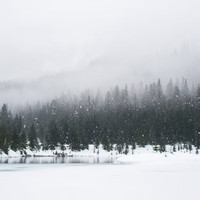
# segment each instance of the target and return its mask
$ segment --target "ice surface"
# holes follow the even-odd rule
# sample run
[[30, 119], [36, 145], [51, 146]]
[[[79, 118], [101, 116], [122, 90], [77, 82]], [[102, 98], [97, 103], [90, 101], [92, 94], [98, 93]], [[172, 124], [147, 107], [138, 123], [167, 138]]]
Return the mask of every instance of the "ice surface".
[[199, 190], [200, 186], [200, 156], [192, 154], [167, 154], [167, 158], [164, 154], [145, 153], [145, 154], [130, 155], [121, 157], [116, 161], [116, 164], [102, 165], [44, 165], [28, 165], [18, 164], [8, 165], [4, 164], [0, 165], [0, 177], [1, 199], [10, 200], [14, 199], [27, 200], [38, 200], [42, 199], [55, 200], [108, 200], [106, 199], [113, 200], [131, 199], [142, 200], [154, 200], [158, 199], [167, 200], [180, 200], [200, 200], [200, 194]]

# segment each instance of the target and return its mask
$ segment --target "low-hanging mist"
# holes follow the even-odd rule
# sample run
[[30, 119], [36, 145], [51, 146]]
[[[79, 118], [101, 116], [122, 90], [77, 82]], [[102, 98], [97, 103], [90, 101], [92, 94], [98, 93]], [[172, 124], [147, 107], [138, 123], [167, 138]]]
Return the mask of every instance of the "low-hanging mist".
[[[41, 99], [45, 99], [59, 95], [69, 89], [75, 91], [79, 91], [87, 88], [91, 89], [101, 87], [106, 87], [106, 89], [117, 84], [122, 85], [141, 82], [150, 83], [161, 78], [163, 85], [171, 79], [186, 77], [190, 82], [197, 84], [199, 78], [200, 70], [199, 66], [200, 60], [199, 56], [200, 52], [200, 30], [199, 26], [200, 15], [199, 11], [200, 3], [196, 0], [179, 0], [175, 1], [171, 0], [166, 1], [152, 0], [127, 0], [123, 1], [119, 0], [103, 0], [99, 1], [83, 0], [68, 1], [60, 0], [56, 1], [50, 0], [39, 0], [31, 1], [21, 0], [0, 1], [0, 23], [1, 27], [0, 36], [0, 81], [13, 81], [17, 83], [19, 90], [12, 89], [13, 93], [7, 92], [1, 94], [2, 101], [11, 101], [11, 99], [26, 101]], [[40, 77], [53, 76], [50, 78], [42, 78]]]
[[[119, 72], [118, 76], [109, 75], [113, 72], [106, 74], [98, 72], [99, 76], [94, 76], [95, 71], [92, 70], [90, 71], [85, 70], [80, 72], [70, 72], [49, 76], [45, 76], [39, 79], [28, 81], [23, 81], [19, 82], [15, 81], [0, 82], [0, 104], [6, 103], [11, 108], [15, 110], [19, 107], [24, 107], [27, 105], [34, 105], [39, 102], [44, 103], [60, 97], [64, 95], [70, 98], [74, 96], [79, 96], [86, 91], [91, 95], [94, 96], [99, 92], [105, 97], [107, 91], [115, 87], [116, 85], [123, 89], [126, 85], [130, 89], [134, 88], [134, 93], [139, 94], [143, 93], [144, 88], [149, 85], [160, 80], [154, 77], [155, 81], [150, 81], [152, 78], [148, 78], [148, 73], [146, 78], [140, 81], [133, 77], [125, 80], [123, 75], [126, 73]], [[164, 92], [170, 80], [173, 80], [173, 82], [181, 87], [182, 81], [187, 79], [183, 78], [179, 78], [173, 79], [169, 78], [168, 80], [162, 79], [161, 78], [161, 82]], [[198, 82], [188, 81], [188, 88], [192, 90], [198, 86]]]

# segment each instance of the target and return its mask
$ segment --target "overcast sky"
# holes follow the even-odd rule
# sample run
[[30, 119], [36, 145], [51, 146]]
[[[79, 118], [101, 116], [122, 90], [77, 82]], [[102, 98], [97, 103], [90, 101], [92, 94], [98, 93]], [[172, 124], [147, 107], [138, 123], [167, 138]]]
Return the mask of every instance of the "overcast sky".
[[65, 0], [0, 0], [0, 80], [17, 80], [37, 78], [47, 74], [62, 73], [69, 70], [79, 73], [83, 70], [88, 70], [88, 75], [91, 70], [96, 70], [96, 76], [105, 74], [110, 81], [114, 76], [121, 80], [153, 79], [158, 77], [165, 78], [183, 76], [192, 80], [198, 79], [200, 74], [199, 60], [200, 52], [200, 0], [75, 0], [71, 1]]

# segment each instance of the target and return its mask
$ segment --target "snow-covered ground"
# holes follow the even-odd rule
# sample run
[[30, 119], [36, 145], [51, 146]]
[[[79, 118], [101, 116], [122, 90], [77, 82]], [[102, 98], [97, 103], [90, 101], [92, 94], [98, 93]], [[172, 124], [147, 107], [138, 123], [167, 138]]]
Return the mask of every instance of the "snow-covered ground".
[[[60, 147], [58, 147], [54, 150], [42, 150], [42, 149], [31, 151], [27, 146], [26, 153], [28, 157], [33, 157], [35, 157], [33, 156], [40, 157], [54, 157], [58, 154], [62, 155], [63, 153], [67, 158], [67, 156], [80, 157], [91, 157], [104, 156], [108, 156], [112, 155], [115, 156], [117, 155], [117, 151], [115, 150], [109, 152], [104, 150], [102, 145], [98, 145], [100, 146], [97, 148], [94, 147], [94, 145], [89, 145], [88, 149], [78, 151], [74, 151], [70, 150], [68, 146], [66, 146], [66, 150], [62, 151]], [[25, 156], [25, 154], [21, 155], [20, 151], [16, 151], [16, 152], [10, 149], [8, 153], [8, 155], [3, 152], [0, 152], [0, 158], [18, 158], [22, 156]]]
[[62, 164], [52, 165], [2, 164], [0, 166], [0, 183], [1, 199], [6, 200], [18, 199], [23, 200], [38, 200], [42, 199], [53, 200], [119, 200], [125, 199], [148, 200], [154, 200], [158, 199], [167, 200], [200, 200], [200, 155], [180, 153], [170, 154], [150, 153], [146, 152], [132, 155], [122, 156], [116, 160], [114, 164]]
[[[26, 151], [26, 155], [29, 157], [35, 157], [33, 156], [40, 157], [56, 157], [59, 153], [60, 157], [63, 153], [66, 157], [74, 156], [72, 157], [90, 157], [107, 156], [118, 157], [122, 156], [123, 154], [120, 155], [117, 150], [114, 147], [113, 150], [109, 152], [103, 149], [103, 145], [99, 145], [98, 149], [97, 147], [96, 149], [94, 145], [89, 145], [88, 149], [83, 150], [79, 151], [73, 151], [68, 148], [70, 147], [66, 145], [66, 150], [62, 151], [60, 147], [58, 147], [54, 150], [42, 150], [42, 147], [41, 149], [32, 151], [27, 147]], [[155, 153], [154, 149], [152, 145], [145, 145], [147, 146], [143, 147], [136, 146], [136, 149], [132, 150], [131, 146], [129, 146], [128, 151], [128, 155], [137, 154], [151, 153]], [[0, 159], [3, 158], [20, 158], [21, 156], [25, 156], [25, 154], [22, 155], [20, 151], [18, 151], [14, 152], [14, 151], [10, 149], [8, 153], [8, 155], [1, 151], [0, 152]], [[196, 149], [193, 145], [191, 151], [184, 149], [185, 148], [180, 149], [180, 143], [178, 146], [178, 143], [175, 147], [176, 151], [180, 153], [185, 153], [196, 154]], [[165, 146], [166, 153], [174, 153], [173, 150], [173, 146], [167, 145]], [[182, 146], [183, 148], [183, 143]], [[200, 154], [200, 149], [199, 152]]]

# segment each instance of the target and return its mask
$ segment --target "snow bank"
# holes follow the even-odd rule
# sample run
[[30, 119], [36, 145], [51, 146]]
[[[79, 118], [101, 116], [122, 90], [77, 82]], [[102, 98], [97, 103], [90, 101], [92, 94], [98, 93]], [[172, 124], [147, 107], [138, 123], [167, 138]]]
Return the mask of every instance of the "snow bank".
[[[146, 145], [145, 147], [141, 147], [137, 146], [136, 149], [133, 150], [133, 154], [126, 155], [122, 155], [117, 159], [115, 161], [116, 164], [133, 164], [146, 162], [152, 162], [156, 163], [161, 162], [175, 161], [179, 162], [179, 161], [183, 162], [187, 160], [200, 160], [200, 154], [196, 154], [196, 149], [193, 147], [191, 151], [184, 149], [180, 149], [179, 151], [175, 152], [173, 152], [173, 146], [167, 145], [166, 146], [166, 152], [161, 153], [159, 152], [155, 152], [153, 146], [151, 145]], [[176, 149], [178, 149], [178, 145], [175, 145]]]
[[[0, 158], [12, 158], [24, 156], [29, 156], [34, 157], [32, 156], [41, 157], [52, 157], [65, 155], [63, 156], [84, 157], [95, 157], [99, 156], [104, 157], [111, 157], [109, 156], [116, 157], [120, 157], [124, 155], [125, 154], [119, 154], [115, 149], [109, 152], [103, 149], [103, 146], [101, 145], [97, 148], [96, 149], [94, 145], [89, 145], [89, 148], [84, 150], [78, 151], [71, 151], [68, 146], [66, 146], [66, 150], [62, 151], [60, 147], [58, 147], [54, 150], [41, 150], [43, 149], [35, 150], [30, 150], [30, 148], [28, 148], [23, 152], [18, 151], [14, 152], [14, 151], [10, 149], [8, 155], [2, 152], [0, 155]], [[148, 162], [149, 158], [151, 160], [158, 157], [162, 158], [166, 156], [170, 157], [170, 153], [176, 154], [180, 153], [181, 154], [187, 154], [191, 155], [196, 154], [196, 150], [194, 147], [191, 151], [184, 149], [182, 149], [176, 152], [173, 152], [173, 146], [167, 145], [166, 146], [166, 152], [162, 154], [161, 155], [158, 151], [156, 154], [152, 145], [147, 145], [144, 147], [135, 146], [137, 147], [133, 151], [129, 145], [128, 155], [149, 154], [147, 155], [139, 156], [134, 156], [135, 161], [137, 157], [141, 159], [147, 160]], [[130, 158], [128, 157], [132, 158], [131, 156], [126, 156], [122, 159], [128, 158], [126, 159]], [[129, 159], [130, 161], [127, 160], [126, 162], [132, 162], [131, 159]], [[125, 162], [125, 161], [120, 160], [117, 162]], [[178, 149], [178, 146], [175, 148]]]
[[176, 153], [172, 154], [166, 153], [144, 153], [144, 154], [126, 155], [122, 156], [114, 161], [116, 162], [114, 163], [119, 164], [132, 164], [148, 162], [162, 162], [162, 163], [170, 161], [178, 162], [182, 161], [183, 162], [189, 161], [187, 160], [193, 161], [197, 160], [200, 161], [200, 155], [191, 154], [183, 153]]

